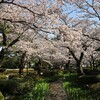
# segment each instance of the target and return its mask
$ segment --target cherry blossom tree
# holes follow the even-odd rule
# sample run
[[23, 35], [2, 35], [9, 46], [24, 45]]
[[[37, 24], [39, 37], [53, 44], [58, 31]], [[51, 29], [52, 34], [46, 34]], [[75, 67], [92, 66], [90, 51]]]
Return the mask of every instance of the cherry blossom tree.
[[[23, 39], [27, 41], [29, 41], [27, 40], [31, 41], [33, 37], [34, 39], [35, 34], [43, 34], [43, 35], [50, 32], [47, 31], [51, 31], [50, 29], [54, 23], [54, 22], [53, 18], [57, 19], [57, 15], [53, 14], [52, 13], [52, 18], [50, 13], [53, 12], [51, 8], [49, 7], [50, 3], [48, 0], [40, 1], [42, 0], [38, 1], [30, 0], [29, 2], [29, 0], [24, 2], [23, 0], [1, 0], [0, 3], [1, 9], [0, 7], [1, 16], [0, 14], [0, 19], [6, 21], [10, 23], [13, 27], [12, 32], [13, 30], [15, 34], [11, 34], [8, 36], [12, 37], [16, 37], [17, 34], [19, 36], [13, 40], [10, 44], [5, 47], [7, 48], [12, 46], [16, 43], [13, 42], [18, 42], [20, 37], [23, 41]], [[30, 36], [31, 33], [31, 40], [27, 38]], [[6, 33], [3, 33], [3, 38], [5, 34]], [[6, 43], [5, 39], [4, 42]], [[30, 35], [29, 32], [28, 31], [30, 31]], [[52, 7], [54, 7], [53, 5]], [[34, 31], [31, 31], [32, 30]]]
[[[91, 34], [96, 33], [97, 33], [97, 27], [95, 30], [94, 26], [98, 25], [97, 20], [95, 19], [91, 20], [91, 18], [89, 17], [95, 17], [95, 18], [99, 19], [99, 15], [98, 8], [99, 2], [95, 0], [90, 0], [93, 2], [88, 2], [87, 0], [83, 0], [82, 2], [79, 0], [74, 0], [76, 1], [71, 0], [65, 1], [67, 0], [56, 0], [52, 1], [46, 0], [37, 0], [39, 1], [33, 0], [25, 0], [27, 1], [19, 0], [1, 0], [0, 3], [1, 8], [0, 9], [1, 14], [0, 16], [0, 20], [6, 22], [11, 25], [10, 34], [7, 34], [7, 41], [9, 40], [10, 41], [8, 44], [5, 42], [6, 36], [4, 32], [3, 37], [4, 42], [3, 43], [6, 49], [15, 49], [23, 52], [26, 56], [30, 58], [32, 54], [34, 56], [39, 56], [43, 59], [47, 59], [48, 60], [52, 63], [58, 62], [63, 63], [69, 61], [69, 53], [73, 58], [76, 62], [76, 66], [78, 67], [80, 74], [84, 74], [83, 70], [81, 66], [82, 63], [84, 58], [88, 53], [86, 52], [90, 50], [90, 52], [94, 51], [93, 41], [87, 38], [91, 37], [87, 34], [91, 32]], [[81, 11], [86, 13], [81, 13], [88, 19], [81, 18], [72, 18], [68, 15], [72, 12], [64, 12], [64, 8], [67, 8], [66, 3], [79, 8], [78, 11]], [[88, 13], [92, 15], [88, 17], [90, 18], [89, 20], [87, 17]], [[56, 39], [51, 39], [52, 37]], [[84, 7], [85, 4], [85, 9]], [[93, 31], [94, 28], [94, 33]], [[21, 57], [24, 58], [26, 57]]]
[[[63, 26], [59, 26], [59, 40], [57, 41], [61, 41], [59, 43], [60, 47], [65, 47], [62, 49], [66, 49], [67, 53], [69, 52], [67, 51], [68, 49], [70, 53], [76, 62], [76, 66], [77, 66], [79, 72], [78, 73], [84, 74], [82, 67], [82, 62], [84, 58], [84, 56], [89, 49], [91, 53], [91, 48], [90, 48], [92, 41], [88, 40], [88, 38], [83, 36], [83, 29], [78, 27], [79, 28], [73, 29], [75, 28], [71, 28], [66, 25], [61, 25]], [[86, 30], [85, 33], [87, 32]]]

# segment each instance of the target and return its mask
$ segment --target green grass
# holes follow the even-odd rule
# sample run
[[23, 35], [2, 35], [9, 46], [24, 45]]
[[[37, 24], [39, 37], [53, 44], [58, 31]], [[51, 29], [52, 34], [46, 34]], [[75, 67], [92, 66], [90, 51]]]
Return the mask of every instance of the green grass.
[[0, 91], [0, 100], [4, 100], [4, 97], [2, 93]]
[[70, 83], [69, 82], [65, 82], [63, 85], [67, 93], [68, 99], [69, 100], [99, 100], [100, 98], [95, 95], [92, 95], [90, 90], [86, 90], [76, 87], [72, 87]]
[[65, 79], [63, 83], [63, 86], [65, 90], [66, 91], [68, 96], [68, 100], [100, 100], [100, 96], [97, 95], [97, 94], [90, 90], [83, 87], [81, 87], [77, 85], [75, 87], [76, 82], [75, 84], [75, 80], [79, 79], [78, 78], [76, 74], [71, 74], [69, 73], [64, 75]]
[[43, 81], [40, 81], [36, 82], [36, 84], [34, 88], [33, 86], [33, 90], [29, 93], [26, 95], [25, 96], [23, 99], [24, 100], [45, 100], [46, 96], [48, 95], [49, 89], [49, 84]]

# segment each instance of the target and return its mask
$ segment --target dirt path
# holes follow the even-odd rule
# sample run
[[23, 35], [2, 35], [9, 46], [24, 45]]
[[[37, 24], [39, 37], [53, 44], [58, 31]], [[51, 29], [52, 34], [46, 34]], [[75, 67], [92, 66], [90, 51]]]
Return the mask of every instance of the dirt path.
[[67, 100], [67, 95], [63, 88], [62, 82], [58, 81], [51, 83], [50, 86], [50, 93], [46, 100]]

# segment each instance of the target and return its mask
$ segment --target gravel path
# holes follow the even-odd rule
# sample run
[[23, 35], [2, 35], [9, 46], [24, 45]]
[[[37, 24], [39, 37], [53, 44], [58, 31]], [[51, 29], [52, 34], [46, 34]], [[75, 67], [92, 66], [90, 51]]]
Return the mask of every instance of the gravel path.
[[64, 89], [63, 88], [62, 82], [58, 81], [51, 83], [50, 86], [50, 93], [46, 100], [67, 100], [67, 95]]

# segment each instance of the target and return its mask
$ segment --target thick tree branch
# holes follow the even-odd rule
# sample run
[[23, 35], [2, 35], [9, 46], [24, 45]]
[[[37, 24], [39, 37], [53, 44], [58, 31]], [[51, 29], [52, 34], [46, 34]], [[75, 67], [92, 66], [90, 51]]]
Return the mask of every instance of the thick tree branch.
[[88, 36], [90, 35], [82, 34], [85, 36], [93, 40], [99, 41], [100, 43], [100, 39], [97, 39], [99, 38]]
[[2, 30], [3, 41], [2, 41], [4, 46], [8, 45], [7, 44], [7, 40], [6, 33], [5, 34], [4, 30]]
[[10, 1], [12, 2], [2, 0], [0, 3], [0, 4], [4, 3], [2, 4], [11, 4], [16, 6], [27, 10], [33, 14], [33, 15], [37, 15], [42, 16], [45, 14], [41, 13], [42, 14], [37, 13], [25, 6], [19, 5], [21, 4], [14, 3], [14, 0]]
[[17, 41], [18, 43], [20, 36], [19, 36], [11, 42], [8, 46], [7, 48], [11, 47], [15, 44], [16, 44]]
[[77, 63], [79, 61], [74, 52], [71, 48], [67, 47], [69, 51]]
[[81, 62], [83, 58], [84, 54], [82, 51], [79, 59], [80, 63]]
[[70, 47], [66, 46], [61, 46], [67, 48], [77, 63], [79, 60], [76, 56], [74, 52]]

